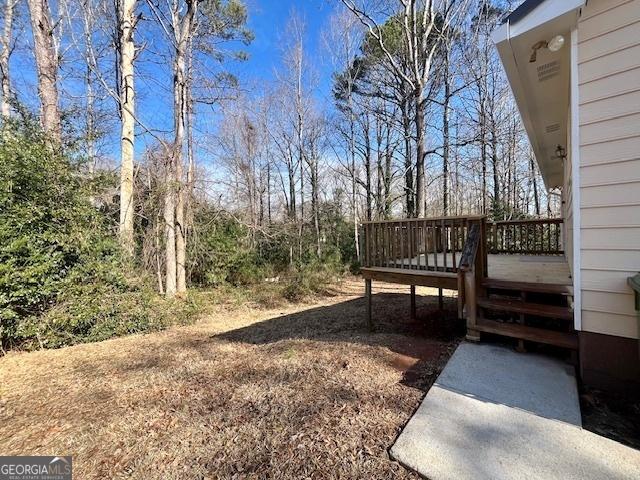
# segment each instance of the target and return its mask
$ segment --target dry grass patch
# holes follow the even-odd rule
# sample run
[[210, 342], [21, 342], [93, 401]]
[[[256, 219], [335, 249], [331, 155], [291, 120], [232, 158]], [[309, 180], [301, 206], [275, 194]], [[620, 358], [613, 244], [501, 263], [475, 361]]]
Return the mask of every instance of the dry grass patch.
[[365, 329], [361, 282], [349, 282], [336, 287], [332, 295], [313, 303], [268, 310], [252, 308], [223, 309], [192, 326], [50, 351], [10, 354], [0, 360], [0, 453], [5, 454], [73, 454], [76, 478], [413, 478], [412, 474], [388, 458], [387, 451], [459, 341], [453, 320], [434, 313], [434, 297], [420, 298], [421, 324], [408, 323], [408, 296], [397, 294], [408, 290], [387, 286], [374, 300], [378, 330], [372, 334]]

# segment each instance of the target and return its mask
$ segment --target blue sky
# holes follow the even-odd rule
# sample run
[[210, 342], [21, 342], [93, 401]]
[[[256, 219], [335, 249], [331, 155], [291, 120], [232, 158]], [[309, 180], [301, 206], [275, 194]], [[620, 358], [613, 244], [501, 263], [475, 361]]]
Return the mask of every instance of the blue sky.
[[[306, 49], [311, 58], [321, 58], [321, 30], [327, 26], [329, 17], [340, 0], [249, 0], [249, 26], [255, 35], [255, 40], [249, 48], [250, 58], [242, 68], [249, 76], [269, 80], [273, 79], [273, 72], [279, 61], [280, 52], [279, 44], [291, 13], [296, 10], [303, 19], [305, 23], [307, 35]], [[331, 72], [321, 72], [329, 76]], [[317, 63], [316, 68], [321, 67]]]
[[[272, 83], [282, 54], [280, 46], [291, 13], [296, 11], [304, 21], [306, 32], [305, 50], [318, 76], [319, 83], [316, 95], [321, 99], [327, 100], [330, 94], [331, 68], [323, 61], [321, 35], [322, 30], [327, 27], [330, 17], [340, 0], [245, 0], [248, 8], [248, 25], [256, 38], [250, 45], [242, 48], [248, 52], [250, 58], [244, 62], [229, 62], [224, 66], [238, 76], [242, 86], [248, 89], [263, 82]], [[150, 25], [143, 22], [139, 26], [138, 38], [145, 37], [147, 52], [140, 58], [136, 68], [137, 72], [136, 85], [137, 95], [136, 108], [139, 118], [151, 128], [159, 130], [161, 135], [170, 136], [172, 125], [172, 102], [170, 60], [146, 53], [162, 51], [163, 40], [154, 33], [148, 38]], [[39, 109], [32, 47], [33, 43], [28, 14], [26, 10], [19, 21], [25, 30], [17, 34], [18, 47], [12, 58], [12, 79], [21, 101], [36, 113]], [[82, 69], [81, 64], [75, 64], [67, 51], [60, 74], [61, 96], [71, 95], [81, 99], [84, 88], [82, 84], [68, 78], [72, 69]], [[110, 132], [103, 152], [115, 161], [119, 161], [119, 126], [114, 103], [113, 119], [109, 123]], [[202, 129], [209, 131], [215, 128], [216, 116], [211, 109], [201, 108], [198, 121], [203, 121]], [[139, 135], [135, 150], [140, 154], [155, 141], [148, 135]], [[82, 122], [82, 111], [75, 111], [74, 116]], [[51, 2], [54, 18], [57, 1]], [[106, 78], [108, 82], [113, 86], [113, 78]]]
[[[323, 59], [322, 30], [327, 28], [330, 17], [340, 0], [246, 0], [248, 11], [248, 26], [255, 38], [249, 46], [239, 46], [249, 54], [248, 60], [241, 62], [229, 61], [221, 68], [230, 70], [239, 78], [241, 89], [250, 90], [261, 83], [272, 83], [275, 79], [275, 72], [280, 64], [282, 53], [281, 45], [289, 19], [294, 11], [303, 20], [305, 27], [305, 52], [318, 77], [318, 85], [315, 93], [319, 100], [329, 100], [331, 84], [331, 69]], [[146, 118], [157, 127], [163, 130], [170, 130], [172, 125], [170, 81], [170, 72], [162, 70], [166, 90], [160, 97], [149, 83], [144, 88], [150, 93], [140, 92], [140, 98], [145, 100], [138, 103], [137, 108], [142, 118]], [[219, 117], [213, 113], [219, 108], [200, 106], [196, 121], [195, 133], [214, 130]], [[137, 67], [144, 70], [144, 77], [152, 78], [158, 74], [158, 67], [152, 64]], [[151, 138], [141, 138], [137, 145], [137, 150], [142, 151]], [[141, 79], [141, 83], [150, 81]]]

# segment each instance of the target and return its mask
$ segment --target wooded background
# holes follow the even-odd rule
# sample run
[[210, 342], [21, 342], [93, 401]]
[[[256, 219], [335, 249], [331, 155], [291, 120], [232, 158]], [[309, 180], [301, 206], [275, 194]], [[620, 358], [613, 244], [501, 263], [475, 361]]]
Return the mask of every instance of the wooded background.
[[[107, 235], [118, 239], [127, 270], [142, 272], [167, 298], [184, 297], [189, 285], [248, 284], [290, 278], [297, 284], [309, 273], [359, 269], [359, 225], [363, 220], [484, 213], [494, 220], [557, 215], [560, 195], [545, 190], [490, 35], [518, 2], [496, 0], [316, 0], [332, 12], [318, 37], [309, 38], [304, 14], [292, 9], [275, 53], [279, 58], [273, 81], [265, 82], [244, 74], [236, 65], [253, 61], [246, 52], [255, 35], [247, 26], [252, 9], [240, 0], [4, 0], [0, 60], [5, 155], [16, 150], [15, 139], [44, 148], [30, 152], [33, 168], [56, 157], [87, 190], [84, 198], [100, 216]], [[164, 101], [173, 113], [172, 124], [140, 118], [140, 100], [148, 106]], [[13, 305], [12, 318], [41, 314], [48, 306], [17, 314], [16, 301], [3, 303]], [[7, 276], [3, 288], [8, 299], [16, 287]], [[15, 259], [16, 249], [4, 252], [6, 260]], [[7, 236], [15, 241], [15, 229], [6, 227]], [[44, 137], [33, 129], [34, 121], [41, 127]], [[56, 292], [44, 304], [55, 303]], [[10, 170], [4, 179], [18, 177]]]

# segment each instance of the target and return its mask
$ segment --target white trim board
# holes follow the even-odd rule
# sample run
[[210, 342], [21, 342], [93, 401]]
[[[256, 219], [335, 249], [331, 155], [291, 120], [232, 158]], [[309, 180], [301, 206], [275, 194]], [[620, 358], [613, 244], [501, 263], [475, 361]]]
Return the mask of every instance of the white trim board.
[[524, 17], [513, 23], [509, 21], [497, 28], [492, 35], [492, 39], [496, 44], [503, 41], [508, 40], [522, 34], [534, 29], [563, 15], [581, 8], [585, 5], [586, 0], [548, 0], [538, 5]]
[[570, 154], [572, 182], [573, 247], [573, 264], [574, 316], [574, 327], [577, 331], [582, 329], [581, 254], [581, 232], [580, 165], [580, 148], [579, 101], [578, 36], [577, 28], [573, 28], [571, 32], [570, 73], [570, 84], [571, 150]]

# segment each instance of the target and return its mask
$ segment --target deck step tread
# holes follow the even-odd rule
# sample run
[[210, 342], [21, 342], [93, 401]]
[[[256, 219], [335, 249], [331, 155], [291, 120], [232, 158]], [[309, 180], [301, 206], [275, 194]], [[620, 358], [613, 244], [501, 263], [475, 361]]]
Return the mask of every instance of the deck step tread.
[[488, 309], [515, 313], [529, 315], [567, 320], [573, 319], [573, 312], [571, 308], [567, 307], [526, 302], [516, 299], [496, 299], [483, 297], [478, 299], [478, 305], [483, 308]]
[[547, 344], [574, 350], [578, 350], [578, 338], [576, 332], [561, 332], [517, 324], [504, 323], [492, 320], [483, 319], [479, 319], [474, 328], [482, 332], [496, 334], [524, 340]]
[[500, 279], [490, 278], [486, 278], [482, 280], [482, 285], [487, 288], [531, 292], [564, 295], [568, 296], [573, 295], [573, 288], [571, 285], [551, 283], [518, 282]]

